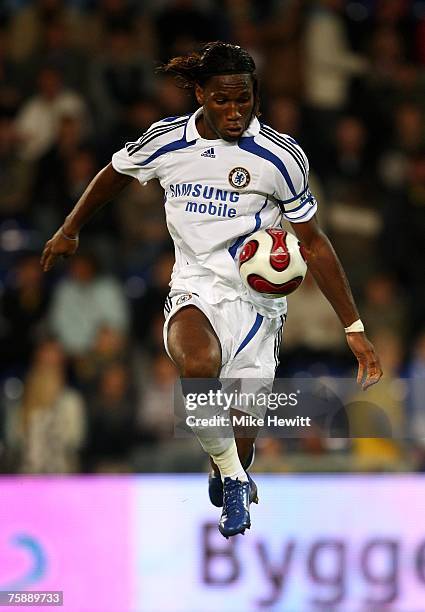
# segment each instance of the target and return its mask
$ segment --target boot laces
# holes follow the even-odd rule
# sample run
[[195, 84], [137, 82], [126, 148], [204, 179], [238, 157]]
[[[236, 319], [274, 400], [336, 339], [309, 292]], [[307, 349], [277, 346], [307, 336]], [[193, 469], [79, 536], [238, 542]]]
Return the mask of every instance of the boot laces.
[[226, 514], [233, 513], [237, 513], [241, 511], [245, 510], [243, 500], [244, 502], [244, 485], [249, 484], [236, 479], [228, 479], [224, 484], [224, 505], [226, 509]]

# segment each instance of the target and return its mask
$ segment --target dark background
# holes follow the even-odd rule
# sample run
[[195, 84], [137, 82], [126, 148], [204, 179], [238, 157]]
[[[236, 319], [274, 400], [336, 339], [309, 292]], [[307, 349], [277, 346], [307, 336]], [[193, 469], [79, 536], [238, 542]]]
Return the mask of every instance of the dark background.
[[[44, 276], [38, 262], [42, 246], [60, 224], [94, 175], [126, 141], [137, 139], [151, 123], [165, 116], [184, 114], [195, 108], [194, 99], [154, 72], [158, 63], [210, 40], [220, 39], [243, 45], [255, 58], [261, 82], [262, 120], [297, 139], [310, 159], [311, 187], [319, 202], [319, 218], [342, 260], [368, 332], [380, 354], [386, 374], [380, 385], [368, 391], [367, 400], [384, 407], [402, 433], [397, 440], [325, 438], [319, 429], [303, 440], [262, 439], [258, 444], [257, 469], [267, 471], [314, 470], [422, 471], [425, 422], [422, 409], [425, 366], [425, 120], [425, 3], [399, 0], [354, 1], [252, 0], [134, 2], [123, 0], [80, 1], [36, 0], [32, 2], [3, 0], [0, 5], [0, 418], [2, 437], [0, 468], [3, 472], [197, 471], [205, 466], [205, 457], [195, 440], [172, 440], [174, 368], [162, 349], [163, 306], [174, 256], [164, 222], [162, 190], [154, 182], [143, 189], [135, 182], [82, 231], [79, 255]], [[289, 300], [289, 314], [281, 351], [280, 376], [353, 376], [356, 365], [346, 346], [340, 323], [310, 277]]]

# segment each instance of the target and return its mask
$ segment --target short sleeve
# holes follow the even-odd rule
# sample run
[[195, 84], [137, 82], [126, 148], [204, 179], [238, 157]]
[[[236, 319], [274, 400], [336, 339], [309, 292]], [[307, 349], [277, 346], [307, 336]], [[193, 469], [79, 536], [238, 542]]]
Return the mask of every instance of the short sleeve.
[[112, 159], [112, 165], [115, 170], [120, 173], [125, 174], [137, 179], [141, 183], [145, 183], [158, 175], [156, 172], [159, 164], [162, 158], [157, 155], [158, 145], [158, 140], [154, 137], [157, 133], [153, 125], [137, 142], [129, 142], [120, 150], [113, 154]]
[[276, 180], [277, 181], [276, 194], [284, 219], [292, 223], [305, 222], [312, 218], [317, 210], [317, 202], [308, 185], [309, 167], [308, 160], [302, 148], [291, 138], [287, 137], [285, 140], [285, 149], [280, 148], [279, 155], [281, 162]]

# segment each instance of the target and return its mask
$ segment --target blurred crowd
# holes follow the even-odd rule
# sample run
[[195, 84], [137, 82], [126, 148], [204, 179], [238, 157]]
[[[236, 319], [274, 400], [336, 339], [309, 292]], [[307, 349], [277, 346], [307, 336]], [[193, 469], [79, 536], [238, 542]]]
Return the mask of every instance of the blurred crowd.
[[[137, 139], [153, 122], [163, 117], [185, 114], [197, 108], [191, 96], [154, 71], [160, 62], [217, 38], [242, 45], [254, 56], [261, 81], [262, 120], [297, 139], [309, 155], [312, 189], [319, 202], [319, 217], [345, 268], [369, 334], [381, 356], [386, 376], [369, 397], [388, 412], [397, 429], [393, 440], [326, 438], [319, 429], [304, 440], [261, 439], [256, 464], [264, 470], [321, 469], [425, 470], [425, 415], [423, 408], [425, 364], [425, 2], [412, 0], [63, 0], [2, 0], [0, 7], [0, 427], [0, 469], [4, 472], [41, 473], [202, 469], [206, 459], [195, 440], [173, 440], [173, 388], [178, 374], [162, 348], [163, 307], [174, 257], [164, 220], [162, 191], [156, 183], [132, 184], [117, 200], [107, 206], [83, 229], [79, 254], [45, 276], [39, 266], [41, 247], [63, 220], [94, 175], [126, 141]], [[278, 376], [355, 376], [356, 365], [346, 346], [341, 324], [309, 276], [289, 300], [289, 311]]]

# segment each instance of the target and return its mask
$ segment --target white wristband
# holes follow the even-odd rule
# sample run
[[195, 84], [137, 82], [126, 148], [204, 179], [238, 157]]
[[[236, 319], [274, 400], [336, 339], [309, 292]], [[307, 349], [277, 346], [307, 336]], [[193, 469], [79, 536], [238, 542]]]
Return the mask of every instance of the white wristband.
[[344, 328], [346, 335], [347, 333], [358, 332], [364, 332], [364, 326], [361, 320], [362, 319], [358, 319], [349, 326], [345, 328]]
[[78, 235], [74, 237], [68, 236], [64, 231], [62, 227], [61, 228], [60, 230], [62, 235], [66, 240], [73, 241], [77, 241], [78, 239]]

